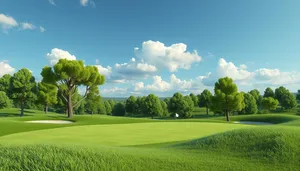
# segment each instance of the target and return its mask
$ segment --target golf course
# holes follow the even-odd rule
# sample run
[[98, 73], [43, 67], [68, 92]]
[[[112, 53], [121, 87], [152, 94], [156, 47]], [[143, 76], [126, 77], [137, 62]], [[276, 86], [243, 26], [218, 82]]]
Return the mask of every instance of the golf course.
[[[45, 115], [42, 111], [32, 110], [26, 110], [24, 117], [18, 117], [19, 109], [2, 109], [0, 113], [0, 152], [0, 170], [300, 170], [300, 116], [289, 114], [275, 114], [232, 116], [231, 122], [227, 123], [223, 116], [219, 116], [203, 118], [181, 119], [161, 119], [139, 118], [120, 117], [100, 115], [77, 115], [69, 120], [65, 115], [50, 113]], [[70, 124], [32, 123], [26, 121], [42, 121], [40, 120], [70, 121]], [[242, 121], [251, 121], [255, 124], [242, 124]], [[257, 125], [256, 122], [271, 123]]]

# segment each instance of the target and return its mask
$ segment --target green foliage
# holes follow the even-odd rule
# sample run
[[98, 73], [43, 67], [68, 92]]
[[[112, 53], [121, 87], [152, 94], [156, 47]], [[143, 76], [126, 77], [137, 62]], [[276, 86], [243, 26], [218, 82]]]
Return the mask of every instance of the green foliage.
[[79, 86], [85, 86], [86, 90], [85, 95], [82, 97], [85, 98], [91, 92], [98, 92], [98, 86], [104, 84], [105, 80], [104, 76], [99, 74], [97, 67], [93, 66], [84, 66], [83, 61], [70, 60], [64, 59], [60, 59], [58, 63], [53, 66], [52, 68], [48, 66], [44, 67], [41, 74], [43, 78], [43, 82], [54, 85], [62, 92], [61, 95], [66, 103], [68, 107], [68, 117], [72, 117], [73, 113], [73, 108], [77, 106], [81, 101], [81, 100], [74, 104], [72, 102], [73, 95], [75, 94]]
[[266, 98], [270, 97], [275, 98], [275, 94], [273, 90], [269, 87], [267, 88], [266, 89], [264, 93], [264, 96], [262, 97]]
[[125, 105], [125, 107], [126, 113], [133, 114], [137, 114], [138, 110], [138, 106], [136, 97], [135, 96], [131, 96], [126, 100]]
[[193, 116], [192, 112], [193, 108], [191, 108], [193, 104], [193, 102], [190, 97], [185, 97], [180, 93], [175, 93], [171, 99], [170, 100], [168, 107], [169, 111], [173, 113], [171, 114], [174, 115], [175, 113], [179, 114], [180, 117], [184, 118], [188, 118]]
[[[99, 94], [99, 93], [90, 92], [87, 96], [85, 100], [86, 102], [85, 101], [85, 106], [86, 112], [90, 114], [94, 114], [99, 113], [99, 105], [100, 107], [102, 102], [103, 104], [103, 101], [100, 95]], [[105, 108], [101, 111], [104, 111], [103, 114], [106, 114], [105, 109]]]
[[168, 107], [166, 102], [161, 100], [162, 114], [162, 116], [166, 117], [170, 115], [169, 114]]
[[142, 96], [144, 97], [138, 97], [136, 102], [137, 104], [137, 112], [141, 114], [146, 115], [146, 111], [145, 104], [146, 96]]
[[9, 108], [11, 107], [12, 103], [10, 99], [9, 99], [4, 91], [0, 91], [0, 109]]
[[212, 109], [215, 111], [222, 111], [225, 113], [227, 122], [228, 121], [230, 121], [229, 116], [230, 113], [234, 111], [241, 111], [245, 106], [243, 93], [238, 93], [238, 89], [236, 85], [231, 78], [226, 77], [224, 78], [220, 78], [218, 82], [215, 85], [215, 94], [212, 99], [212, 103], [213, 105]]
[[289, 90], [282, 86], [278, 87], [280, 88], [275, 89], [275, 99], [277, 99], [281, 105], [282, 103], [283, 98], [282, 98], [285, 94], [289, 94], [290, 93]]
[[191, 92], [190, 96], [194, 104], [192, 105], [197, 106], [198, 106], [199, 102], [199, 100], [197, 96], [192, 93]]
[[45, 110], [46, 114], [48, 110], [48, 105], [56, 104], [57, 102], [57, 88], [55, 86], [48, 84], [46, 84], [42, 82], [38, 83], [38, 102], [44, 105], [45, 106]]
[[97, 107], [98, 111], [98, 114], [102, 114], [106, 115], [107, 114], [106, 111], [107, 111], [103, 100], [102, 101], [102, 97], [98, 104], [98, 109]]
[[0, 79], [0, 91], [1, 91], [5, 92], [7, 96], [10, 96], [10, 90], [9, 92], [10, 88], [10, 83], [11, 75], [7, 74], [3, 75]]
[[116, 101], [114, 100], [110, 100], [112, 99], [108, 100], [108, 101], [110, 105], [111, 109], [113, 109], [116, 104]]
[[153, 94], [149, 94], [146, 98], [144, 104], [145, 109], [145, 113], [147, 116], [151, 116], [153, 118], [155, 116], [161, 116], [163, 113], [163, 111], [160, 100], [157, 96]]
[[297, 100], [294, 94], [293, 94], [289, 92], [284, 94], [283, 94], [281, 98], [281, 102], [280, 102], [282, 107], [289, 110], [289, 109], [293, 109], [293, 108], [297, 107]]
[[263, 98], [260, 94], [260, 93], [257, 89], [253, 89], [255, 90], [251, 90], [249, 93], [255, 98], [255, 100], [258, 108], [259, 106], [260, 108], [261, 104]]
[[120, 102], [118, 103], [114, 106], [114, 107], [112, 111], [112, 115], [115, 116], [125, 116], [125, 107], [124, 103]]
[[25, 104], [27, 101], [33, 100], [36, 98], [36, 94], [34, 93], [36, 89], [36, 85], [35, 78], [34, 78], [29, 70], [25, 68], [22, 69], [15, 73], [11, 79], [10, 88], [11, 96], [15, 103], [19, 104], [21, 108], [21, 116], [25, 115], [24, 114], [24, 110]]
[[104, 101], [104, 105], [106, 110], [106, 114], [108, 115], [112, 115], [112, 110], [111, 105], [108, 101]]
[[209, 111], [207, 110], [211, 107], [212, 103], [212, 95], [210, 91], [206, 89], [199, 95], [198, 96], [198, 103], [199, 101], [198, 106], [201, 107], [205, 107], [206, 109], [206, 110], [207, 116]]
[[262, 104], [264, 108], [265, 109], [269, 110], [273, 110], [276, 109], [279, 103], [278, 100], [271, 97], [267, 97], [269, 98], [263, 98], [262, 103]]
[[249, 93], [244, 93], [244, 99], [245, 107], [241, 112], [241, 113], [246, 114], [255, 114], [259, 111], [258, 110], [255, 98]]

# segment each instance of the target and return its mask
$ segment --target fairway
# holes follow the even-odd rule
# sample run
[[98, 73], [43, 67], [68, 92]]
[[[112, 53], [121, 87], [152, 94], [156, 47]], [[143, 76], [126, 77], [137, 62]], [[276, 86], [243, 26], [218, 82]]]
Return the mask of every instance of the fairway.
[[193, 123], [185, 122], [163, 122], [161, 123], [145, 123], [125, 124], [103, 125], [98, 125], [80, 126], [61, 128], [51, 129], [14, 134], [1, 137], [0, 140], [1, 144], [30, 144], [34, 143], [43, 144], [68, 144], [72, 141], [72, 145], [84, 145], [90, 147], [99, 145], [120, 146], [141, 145], [161, 143], [181, 141], [190, 140], [207, 136], [235, 129], [250, 127], [245, 125], [222, 123], [203, 123], [191, 122]]

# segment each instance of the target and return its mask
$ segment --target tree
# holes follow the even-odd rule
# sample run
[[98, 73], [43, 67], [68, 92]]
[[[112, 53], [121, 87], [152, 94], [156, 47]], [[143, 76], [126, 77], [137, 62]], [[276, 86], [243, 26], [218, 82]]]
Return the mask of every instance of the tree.
[[[104, 84], [105, 80], [104, 76], [99, 74], [97, 67], [93, 66], [85, 66], [83, 61], [70, 60], [64, 59], [60, 59], [59, 62], [52, 67], [47, 66], [43, 68], [41, 74], [43, 78], [42, 82], [56, 86], [60, 90], [62, 91], [62, 95], [63, 99], [67, 104], [68, 110], [67, 110], [69, 119], [73, 114], [73, 108], [77, 106], [80, 102], [86, 98], [88, 93], [98, 91], [98, 86]], [[72, 102], [72, 98], [78, 89], [79, 86], [85, 86], [85, 92], [81, 100], [74, 104]]]
[[243, 96], [244, 94], [244, 99], [245, 107], [242, 111], [243, 114], [256, 114], [258, 110], [255, 98], [249, 93], [244, 93]]
[[138, 110], [138, 106], [136, 101], [137, 101], [136, 97], [135, 96], [131, 96], [126, 100], [125, 107], [126, 113], [132, 114], [136, 114]]
[[160, 100], [157, 96], [153, 94], [150, 94], [146, 97], [145, 102], [145, 110], [147, 115], [148, 115], [149, 117], [150, 115], [153, 120], [154, 116], [156, 116], [161, 115], [163, 112]]
[[139, 113], [145, 115], [146, 115], [146, 111], [145, 104], [146, 97], [144, 96], [142, 97], [138, 97], [136, 102], [137, 104], [137, 113]]
[[185, 111], [183, 116], [184, 118], [188, 118], [193, 116], [192, 112], [194, 108], [194, 101], [192, 100], [191, 96], [184, 96], [184, 99], [187, 104], [186, 109], [185, 107]]
[[277, 99], [281, 105], [283, 101], [282, 102], [283, 98], [282, 98], [285, 94], [289, 94], [290, 93], [289, 90], [282, 86], [278, 87], [280, 88], [275, 89], [275, 99]]
[[281, 106], [284, 108], [289, 110], [290, 109], [297, 107], [297, 101], [295, 95], [291, 93], [285, 93], [287, 94], [283, 94], [283, 96], [281, 98]]
[[199, 100], [196, 95], [195, 96], [192, 92], [190, 95], [190, 96], [193, 102], [195, 107], [198, 106]]
[[263, 98], [262, 103], [263, 107], [269, 111], [272, 109], [276, 109], [279, 103], [277, 99], [275, 99], [272, 97], [266, 97], [268, 98]]
[[25, 68], [22, 69], [15, 73], [11, 79], [10, 88], [11, 96], [15, 103], [19, 104], [21, 109], [21, 112], [20, 116], [24, 116], [24, 110], [26, 102], [27, 101], [28, 101], [35, 98], [36, 94], [35, 96], [34, 92], [33, 92], [36, 87], [36, 85], [35, 78], [34, 78], [29, 70]]
[[[89, 93], [86, 98], [85, 101], [86, 101], [85, 104], [85, 108], [87, 113], [92, 114], [100, 113], [99, 110], [99, 106], [101, 106], [101, 104], [100, 104], [102, 100], [101, 96], [97, 93]], [[104, 113], [106, 113], [104, 108]]]
[[0, 91], [1, 91], [5, 92], [7, 96], [10, 96], [10, 92], [9, 91], [10, 87], [10, 83], [11, 75], [7, 74], [3, 75], [0, 79]]
[[296, 97], [296, 99], [300, 101], [300, 90], [298, 90]]
[[8, 97], [4, 91], [0, 91], [0, 109], [8, 108], [11, 107], [11, 101]]
[[236, 85], [231, 78], [227, 77], [223, 78], [220, 78], [215, 84], [215, 89], [214, 87], [215, 94], [212, 99], [213, 109], [216, 111], [222, 111], [225, 113], [226, 119], [229, 123], [230, 119], [229, 116], [231, 112], [236, 111], [241, 111], [244, 107], [245, 106], [244, 101], [244, 97], [242, 93], [238, 93], [238, 89]]
[[112, 114], [115, 116], [124, 116], [125, 114], [125, 107], [124, 103], [118, 102], [120, 103], [117, 103], [114, 107], [112, 111]]
[[55, 86], [43, 83], [44, 82], [40, 82], [39, 84], [38, 82], [38, 102], [39, 102], [44, 105], [44, 110], [46, 114], [48, 112], [48, 108], [50, 104], [56, 104], [57, 102], [57, 88]]
[[267, 88], [266, 89], [264, 93], [264, 96], [262, 97], [266, 98], [270, 97], [275, 98], [275, 94], [273, 90], [269, 87]]
[[256, 101], [257, 107], [260, 107], [261, 106], [261, 102], [263, 98], [260, 94], [260, 92], [256, 89], [252, 90], [249, 92], [253, 97], [254, 97]]
[[165, 98], [163, 101], [168, 105], [169, 105], [170, 99], [171, 98]]
[[106, 114], [108, 115], [112, 115], [112, 109], [110, 103], [108, 101], [104, 101], [104, 105], [106, 110]]
[[110, 105], [111, 109], [113, 109], [116, 104], [116, 101], [112, 100], [108, 100], [108, 101]]
[[106, 109], [105, 104], [102, 98], [100, 98], [100, 100], [98, 104], [98, 114], [102, 114], [106, 115], [107, 113], [106, 112], [107, 110]]
[[160, 116], [169, 116], [169, 114], [168, 107], [166, 102], [161, 100], [160, 102], [161, 102], [162, 111], [162, 115]]
[[192, 109], [190, 104], [188, 103], [191, 101], [186, 98], [180, 93], [175, 93], [170, 100], [168, 107], [169, 111], [172, 112], [172, 115], [179, 114], [179, 116], [184, 118], [191, 117], [192, 117]]
[[199, 102], [198, 106], [201, 107], [206, 107], [206, 112], [208, 116], [209, 113], [209, 109], [211, 105], [212, 101], [212, 95], [210, 91], [206, 89], [199, 95], [198, 96]]

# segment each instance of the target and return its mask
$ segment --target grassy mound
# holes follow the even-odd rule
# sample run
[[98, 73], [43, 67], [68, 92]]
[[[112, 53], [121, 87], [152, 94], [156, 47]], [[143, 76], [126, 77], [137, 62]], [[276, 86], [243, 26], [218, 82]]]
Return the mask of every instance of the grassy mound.
[[210, 136], [204, 138], [181, 144], [175, 146], [177, 147], [195, 150], [206, 150], [223, 153], [253, 158], [257, 158], [269, 160], [274, 161], [290, 163], [295, 163], [300, 162], [300, 135], [299, 128], [287, 127], [259, 127], [255, 128], [250, 128], [235, 130]]
[[248, 115], [232, 116], [231, 119], [233, 121], [245, 121], [262, 122], [266, 122], [276, 124], [284, 124], [288, 125], [291, 122], [297, 122], [299, 125], [300, 127], [300, 117], [295, 115], [279, 114], [265, 114], [261, 115]]

